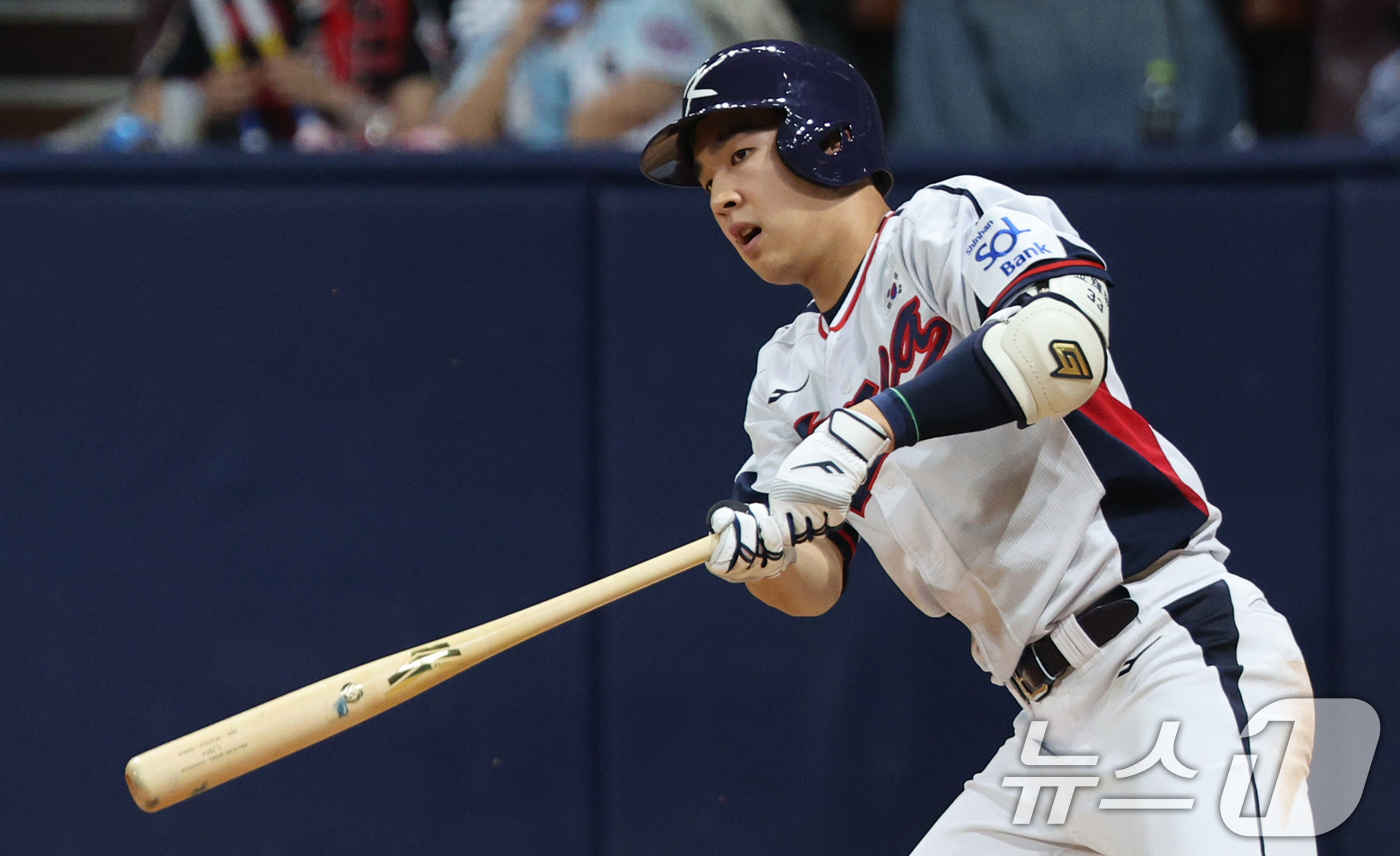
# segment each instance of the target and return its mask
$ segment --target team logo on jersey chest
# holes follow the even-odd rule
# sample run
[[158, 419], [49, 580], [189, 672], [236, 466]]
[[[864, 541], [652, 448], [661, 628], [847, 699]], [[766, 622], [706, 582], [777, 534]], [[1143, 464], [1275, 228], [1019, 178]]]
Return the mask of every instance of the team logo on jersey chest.
[[[936, 314], [925, 323], [920, 310], [920, 300], [916, 295], [903, 305], [895, 318], [888, 347], [881, 345], [877, 350], [879, 365], [879, 383], [869, 379], [862, 382], [854, 395], [844, 406], [849, 407], [872, 397], [883, 390], [896, 385], [907, 375], [920, 373], [941, 357], [949, 344], [951, 329], [949, 322]], [[853, 495], [851, 511], [863, 517], [870, 492], [887, 456], [881, 455], [873, 461], [864, 482]], [[792, 426], [801, 439], [808, 437], [824, 418], [820, 412], [810, 412], [797, 417]], [[886, 297], [892, 301], [897, 294], [898, 284], [897, 280]]]
[[[922, 316], [919, 297], [913, 297], [902, 306], [894, 320], [889, 346], [878, 346], [879, 380], [865, 379], [845, 406], [849, 407], [872, 397], [880, 391], [899, 384], [906, 376], [917, 375], [942, 356], [949, 343], [951, 328], [946, 319], [936, 315], [925, 322]], [[794, 423], [794, 428], [803, 439], [818, 425], [823, 417], [817, 411], [801, 415]]]
[[1088, 360], [1077, 342], [1065, 340], [1055, 340], [1050, 343], [1050, 351], [1057, 364], [1057, 368], [1051, 373], [1051, 377], [1070, 379], [1089, 380], [1093, 379], [1093, 372]]
[[934, 316], [925, 324], [920, 311], [920, 300], [916, 297], [903, 304], [895, 320], [888, 349], [882, 346], [878, 350], [880, 366], [880, 383], [876, 392], [899, 384], [906, 375], [920, 373], [942, 355], [947, 346], [951, 330], [947, 321], [940, 316]]

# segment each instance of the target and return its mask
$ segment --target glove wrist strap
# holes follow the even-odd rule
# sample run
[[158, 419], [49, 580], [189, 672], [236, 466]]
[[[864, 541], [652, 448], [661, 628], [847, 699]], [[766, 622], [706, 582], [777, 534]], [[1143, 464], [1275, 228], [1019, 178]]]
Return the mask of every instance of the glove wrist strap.
[[853, 410], [840, 408], [832, 412], [828, 422], [828, 430], [831, 435], [845, 445], [868, 465], [878, 456], [889, 451], [892, 445], [891, 439], [878, 425], [875, 421]]

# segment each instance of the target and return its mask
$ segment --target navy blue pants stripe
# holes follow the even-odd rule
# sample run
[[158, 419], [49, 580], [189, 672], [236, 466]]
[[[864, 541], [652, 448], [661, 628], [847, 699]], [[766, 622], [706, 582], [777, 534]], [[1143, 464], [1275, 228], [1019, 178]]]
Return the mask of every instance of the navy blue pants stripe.
[[[1245, 754], [1251, 754], [1249, 737], [1243, 733], [1249, 718], [1240, 687], [1243, 669], [1238, 660], [1239, 630], [1234, 618], [1234, 609], [1227, 582], [1220, 580], [1181, 598], [1166, 607], [1173, 620], [1185, 629], [1200, 648], [1206, 665], [1216, 667], [1221, 686], [1233, 712]], [[1251, 771], [1251, 787], [1257, 815], [1262, 815], [1257, 784]], [[1265, 853], [1264, 837], [1259, 838], [1261, 855]]]

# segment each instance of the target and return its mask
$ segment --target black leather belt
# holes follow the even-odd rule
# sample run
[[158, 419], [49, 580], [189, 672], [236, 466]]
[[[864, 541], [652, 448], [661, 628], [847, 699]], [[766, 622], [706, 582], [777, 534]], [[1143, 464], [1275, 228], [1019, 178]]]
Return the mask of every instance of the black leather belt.
[[[1054, 641], [1048, 635], [1031, 643], [1024, 649], [1012, 678], [1012, 684], [1028, 702], [1036, 702], [1047, 696], [1056, 682], [1071, 670], [1071, 665]], [[1087, 636], [1096, 646], [1101, 647], [1114, 638], [1137, 617], [1138, 607], [1124, 586], [1118, 585], [1075, 616]]]

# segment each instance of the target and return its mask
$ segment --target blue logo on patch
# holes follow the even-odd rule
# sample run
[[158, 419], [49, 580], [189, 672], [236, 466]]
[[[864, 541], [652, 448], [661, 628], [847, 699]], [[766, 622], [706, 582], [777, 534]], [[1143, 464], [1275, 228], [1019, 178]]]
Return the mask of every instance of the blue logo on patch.
[[980, 262], [986, 262], [983, 271], [990, 270], [996, 261], [1014, 252], [1017, 246], [1019, 235], [1027, 233], [1030, 229], [1018, 229], [1007, 216], [1001, 218], [1006, 228], [996, 231], [983, 243], [976, 250], [975, 259]]

